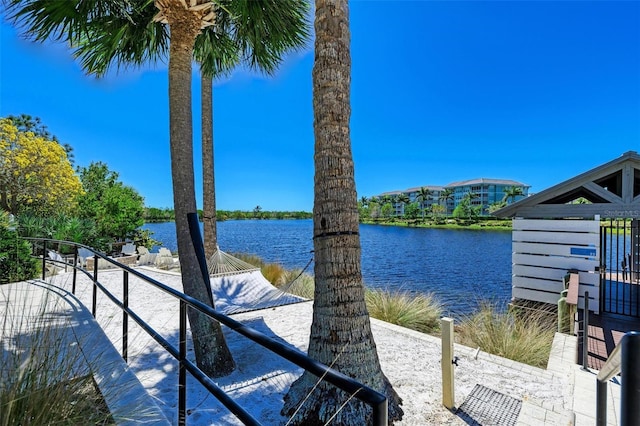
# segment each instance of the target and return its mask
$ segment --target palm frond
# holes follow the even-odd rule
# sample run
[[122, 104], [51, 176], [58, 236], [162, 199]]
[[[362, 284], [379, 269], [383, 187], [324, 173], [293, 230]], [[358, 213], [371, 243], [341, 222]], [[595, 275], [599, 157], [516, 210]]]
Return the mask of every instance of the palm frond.
[[305, 47], [310, 35], [307, 16], [309, 11], [309, 2], [305, 0], [228, 0], [224, 2], [227, 9], [230, 13], [233, 24], [232, 36], [237, 42], [244, 62], [252, 69], [271, 74], [277, 69], [285, 53]]

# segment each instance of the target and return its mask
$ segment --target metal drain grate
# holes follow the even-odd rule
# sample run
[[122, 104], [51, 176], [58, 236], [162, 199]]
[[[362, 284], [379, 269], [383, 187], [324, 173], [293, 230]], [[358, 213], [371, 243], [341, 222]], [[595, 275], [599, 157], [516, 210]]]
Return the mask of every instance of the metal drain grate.
[[469, 425], [476, 426], [486, 426], [490, 425], [501, 426], [515, 426], [521, 409], [522, 401], [488, 388], [478, 384], [477, 383], [472, 391], [457, 411], [456, 414]]

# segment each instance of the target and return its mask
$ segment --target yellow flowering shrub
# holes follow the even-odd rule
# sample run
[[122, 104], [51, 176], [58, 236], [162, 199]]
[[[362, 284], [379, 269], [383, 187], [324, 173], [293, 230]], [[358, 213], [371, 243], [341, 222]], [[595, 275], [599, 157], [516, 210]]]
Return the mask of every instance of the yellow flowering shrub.
[[63, 147], [57, 142], [40, 137], [31, 132], [20, 132], [9, 119], [0, 118], [0, 208], [15, 214], [26, 211], [47, 215], [53, 213], [66, 213], [74, 209], [77, 196], [82, 193], [82, 186], [79, 178], [74, 171]]

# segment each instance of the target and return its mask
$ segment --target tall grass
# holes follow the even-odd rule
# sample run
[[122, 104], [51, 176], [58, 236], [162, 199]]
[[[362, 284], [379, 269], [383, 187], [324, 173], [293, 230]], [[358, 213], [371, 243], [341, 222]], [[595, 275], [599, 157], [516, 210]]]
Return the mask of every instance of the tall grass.
[[406, 291], [392, 291], [380, 289], [366, 289], [365, 298], [368, 310], [371, 317], [407, 328], [426, 333], [434, 333], [438, 331], [442, 307], [432, 294], [416, 294]]
[[34, 308], [28, 305], [20, 306], [12, 306], [7, 298], [1, 301], [0, 312], [4, 313], [0, 331], [2, 350], [0, 361], [0, 426], [19, 425], [70, 425], [81, 424], [110, 425], [115, 423], [91, 374], [81, 368], [83, 361], [80, 351], [70, 345], [67, 336], [70, 332], [69, 325], [56, 320], [55, 316], [46, 314], [44, 305]]
[[275, 286], [286, 284], [286, 279], [285, 275], [287, 271], [285, 269], [282, 265], [275, 263], [266, 263], [263, 259], [256, 255], [243, 253], [233, 253], [232, 256], [257, 267], [260, 268], [261, 272], [265, 278]]
[[483, 304], [477, 312], [464, 320], [457, 328], [457, 335], [461, 344], [473, 347], [477, 347], [486, 352], [499, 356], [542, 368], [546, 367], [557, 325], [549, 317], [548, 312], [514, 308], [505, 312], [498, 312], [491, 304]]
[[282, 283], [278, 287], [285, 292], [308, 299], [314, 299], [314, 277], [300, 269], [295, 269], [293, 270], [285, 270], [282, 276]]

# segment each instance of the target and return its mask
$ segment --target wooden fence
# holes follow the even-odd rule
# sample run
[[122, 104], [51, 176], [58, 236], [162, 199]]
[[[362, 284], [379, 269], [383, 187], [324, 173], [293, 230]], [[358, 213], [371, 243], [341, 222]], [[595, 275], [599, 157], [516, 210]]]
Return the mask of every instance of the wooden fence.
[[599, 314], [599, 290], [600, 222], [598, 217], [596, 220], [547, 220], [513, 219], [512, 288], [512, 298], [555, 304], [559, 300], [561, 291], [564, 290], [563, 277], [571, 270], [578, 271], [580, 279], [578, 307], [584, 308], [584, 292], [589, 291], [590, 309]]

